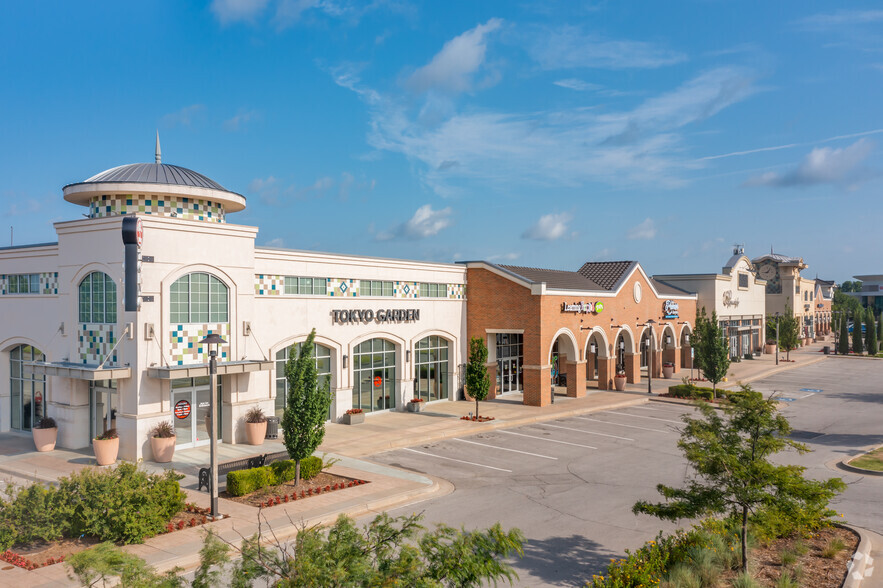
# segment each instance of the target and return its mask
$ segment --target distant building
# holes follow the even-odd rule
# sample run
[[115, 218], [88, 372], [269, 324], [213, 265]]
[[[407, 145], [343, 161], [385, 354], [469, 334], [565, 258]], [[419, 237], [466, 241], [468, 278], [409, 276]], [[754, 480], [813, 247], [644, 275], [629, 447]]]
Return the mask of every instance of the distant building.
[[873, 309], [878, 316], [883, 310], [883, 275], [879, 274], [875, 275], [860, 275], [852, 276], [857, 280], [862, 281], [861, 292], [849, 292], [848, 294], [859, 299], [864, 307]]
[[[787, 309], [799, 318], [801, 337], [805, 340], [810, 340], [830, 332], [831, 318], [830, 303], [825, 306], [825, 300], [817, 301], [816, 280], [801, 277], [801, 271], [809, 267], [802, 258], [777, 254], [771, 251], [771, 253], [753, 259], [752, 262], [757, 269], [757, 276], [766, 281], [766, 311], [768, 315], [778, 313], [785, 314]], [[822, 303], [823, 307], [818, 307], [817, 303]]]

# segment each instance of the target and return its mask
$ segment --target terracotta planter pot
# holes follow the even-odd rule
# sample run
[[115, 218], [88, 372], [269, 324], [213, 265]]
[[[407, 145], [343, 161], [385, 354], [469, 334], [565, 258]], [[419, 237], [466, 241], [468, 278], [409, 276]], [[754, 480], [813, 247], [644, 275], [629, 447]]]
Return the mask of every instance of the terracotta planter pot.
[[248, 444], [253, 445], [262, 445], [266, 436], [267, 422], [265, 421], [258, 423], [246, 423], [246, 432]]
[[55, 428], [41, 429], [36, 428], [32, 429], [33, 437], [36, 448], [38, 452], [46, 452], [54, 450], [56, 444], [58, 428], [54, 427]]
[[343, 424], [352, 425], [360, 424], [364, 422], [365, 416], [364, 412], [360, 413], [350, 414], [344, 414], [342, 420]]
[[93, 439], [92, 443], [95, 456], [99, 466], [110, 465], [116, 463], [119, 447], [119, 438], [105, 440]]
[[162, 437], [151, 437], [150, 440], [151, 448], [153, 456], [153, 461], [159, 463], [167, 463], [172, 461], [175, 449], [176, 441], [176, 437], [160, 438]]
[[614, 379], [615, 390], [620, 391], [624, 391], [627, 379], [625, 376], [615, 376]]
[[666, 379], [671, 379], [673, 375], [674, 371], [674, 367], [672, 366], [663, 366], [662, 369], [663, 377]]
[[408, 402], [407, 407], [408, 412], [421, 412], [425, 410], [426, 402]]
[[775, 354], [776, 350], [776, 346], [775, 345], [765, 344], [764, 347], [764, 353], [767, 354]]

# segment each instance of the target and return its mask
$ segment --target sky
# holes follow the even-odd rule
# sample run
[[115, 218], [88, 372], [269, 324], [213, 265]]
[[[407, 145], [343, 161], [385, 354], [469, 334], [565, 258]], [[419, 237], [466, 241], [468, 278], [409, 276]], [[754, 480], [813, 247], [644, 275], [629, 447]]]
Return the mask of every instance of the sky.
[[194, 169], [247, 198], [247, 210], [230, 215], [227, 222], [259, 226], [258, 245], [438, 261], [472, 260], [574, 270], [586, 261], [635, 259], [650, 273], [718, 272], [739, 243], [751, 258], [771, 251], [805, 258], [805, 276], [844, 281], [856, 274], [882, 273], [881, 146], [883, 139], [883, 12], [877, 2], [689, 0], [667, 2], [546, 0], [542, 2], [363, 0], [212, 0], [203, 2], [6, 2], [0, 25], [0, 215], [18, 244], [55, 241], [54, 222], [79, 218], [87, 209], [62, 201], [62, 187], [118, 165], [153, 161], [155, 132], [159, 130], [164, 162]]

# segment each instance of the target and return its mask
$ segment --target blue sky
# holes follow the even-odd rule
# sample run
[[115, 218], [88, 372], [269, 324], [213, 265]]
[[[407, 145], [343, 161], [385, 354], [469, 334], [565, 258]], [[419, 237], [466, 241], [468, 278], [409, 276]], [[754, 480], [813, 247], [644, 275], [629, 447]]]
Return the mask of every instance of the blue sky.
[[573, 270], [587, 260], [638, 259], [650, 273], [719, 271], [737, 241], [754, 257], [770, 250], [803, 257], [810, 267], [806, 274], [842, 281], [857, 273], [880, 273], [881, 207], [883, 12], [875, 2], [756, 2], [713, 0], [670, 2], [440, 2], [317, 0], [215, 0], [208, 2], [8, 2], [0, 26], [0, 106], [2, 110], [0, 208], [5, 225], [14, 226], [17, 244], [55, 240], [52, 222], [77, 218], [85, 209], [62, 202], [61, 187], [117, 165], [153, 161], [154, 130], [160, 129], [164, 161], [193, 169], [248, 197], [248, 208], [227, 220], [261, 227], [257, 243], [294, 248], [445, 261], [475, 259]]

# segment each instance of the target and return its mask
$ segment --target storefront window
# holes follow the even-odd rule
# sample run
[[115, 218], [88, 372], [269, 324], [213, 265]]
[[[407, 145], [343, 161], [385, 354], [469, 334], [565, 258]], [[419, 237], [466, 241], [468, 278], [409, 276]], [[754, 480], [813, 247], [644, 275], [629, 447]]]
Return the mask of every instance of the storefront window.
[[93, 439], [111, 429], [115, 429], [117, 425], [118, 399], [117, 384], [115, 380], [90, 382], [90, 435]]
[[101, 272], [91, 272], [81, 282], [78, 289], [79, 317], [79, 323], [108, 324], [113, 324], [117, 323], [116, 292], [116, 285], [111, 277]]
[[521, 391], [523, 387], [523, 373], [522, 369], [523, 359], [523, 335], [514, 333], [497, 333], [496, 338], [497, 368], [497, 394]]
[[11, 428], [17, 430], [30, 430], [45, 414], [45, 401], [46, 379], [45, 375], [37, 375], [24, 364], [31, 361], [46, 361], [45, 355], [39, 350], [29, 345], [22, 345], [10, 350], [10, 369], [11, 405], [10, 424]]
[[449, 342], [443, 338], [436, 336], [430, 336], [419, 341], [416, 346], [416, 360], [415, 365], [416, 383], [415, 396], [428, 401], [440, 400], [449, 398], [448, 357]]
[[395, 408], [396, 402], [396, 367], [395, 346], [392, 342], [377, 338], [366, 341], [358, 345], [355, 350], [353, 360], [354, 375], [353, 398], [353, 408], [359, 408], [367, 412]]
[[172, 284], [170, 291], [170, 311], [171, 323], [176, 324], [201, 323], [223, 323], [228, 321], [228, 290], [225, 284], [214, 276], [204, 273], [192, 273], [182, 277]]
[[[287, 403], [288, 383], [285, 371], [291, 347], [287, 346], [276, 353], [276, 388], [275, 413], [281, 420]], [[314, 344], [314, 355], [318, 379], [321, 385], [324, 381], [326, 377], [330, 387], [331, 369], [331, 349], [321, 344]], [[302, 342], [294, 344], [296, 357], [300, 353]]]

